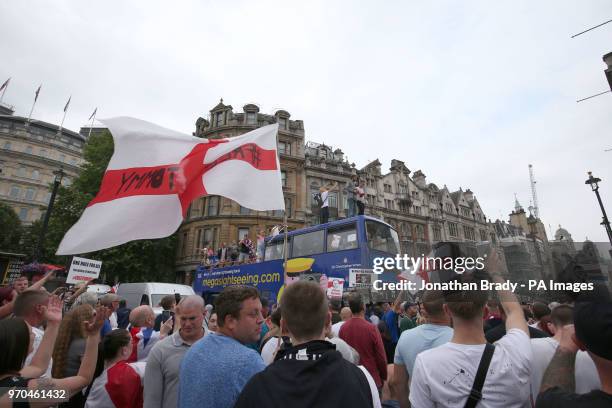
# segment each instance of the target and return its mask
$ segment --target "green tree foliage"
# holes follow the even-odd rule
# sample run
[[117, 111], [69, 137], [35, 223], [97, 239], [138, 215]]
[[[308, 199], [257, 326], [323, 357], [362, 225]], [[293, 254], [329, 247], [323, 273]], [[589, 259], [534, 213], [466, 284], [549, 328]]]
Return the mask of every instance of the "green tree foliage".
[[12, 207], [4, 203], [0, 203], [0, 251], [7, 252], [18, 252], [20, 249], [20, 242], [22, 234], [22, 225], [18, 216], [15, 212]]
[[[69, 187], [61, 186], [53, 208], [45, 241], [45, 250], [40, 262], [48, 262], [64, 265], [70, 261], [70, 257], [54, 255], [61, 240], [70, 227], [76, 223], [88, 204], [97, 194], [104, 173], [113, 152], [113, 139], [109, 132], [103, 134], [92, 136], [84, 147], [84, 155], [85, 163], [80, 174]], [[108, 282], [113, 282], [116, 278], [121, 282], [154, 281], [174, 281], [174, 263], [176, 240], [174, 235], [163, 239], [134, 241], [115, 247], [80, 256], [103, 261], [102, 272]], [[24, 246], [31, 252], [37, 239], [40, 223], [34, 223], [30, 228], [24, 240]]]

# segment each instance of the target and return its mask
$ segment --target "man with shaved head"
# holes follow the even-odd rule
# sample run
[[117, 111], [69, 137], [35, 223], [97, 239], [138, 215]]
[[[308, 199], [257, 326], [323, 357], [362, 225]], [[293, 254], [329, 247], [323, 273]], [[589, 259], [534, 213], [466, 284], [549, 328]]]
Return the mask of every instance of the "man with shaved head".
[[157, 408], [168, 407], [176, 407], [178, 403], [178, 389], [180, 365], [185, 354], [194, 343], [205, 336], [204, 321], [205, 312], [204, 301], [200, 296], [192, 295], [184, 298], [175, 309], [176, 327], [180, 325], [180, 329], [176, 331], [170, 336], [158, 342], [152, 349], [148, 356], [144, 382], [144, 406]]
[[332, 325], [331, 329], [331, 333], [333, 337], [339, 337], [339, 333], [342, 326], [345, 322], [352, 318], [352, 313], [350, 308], [348, 307], [343, 307], [340, 312], [340, 315], [341, 321], [336, 323]]
[[162, 332], [154, 331], [155, 315], [153, 309], [147, 305], [142, 305], [132, 310], [129, 317], [131, 326], [130, 333], [132, 340], [132, 353], [127, 362], [146, 361], [149, 353], [157, 341], [164, 337], [172, 327], [166, 324], [162, 325]]

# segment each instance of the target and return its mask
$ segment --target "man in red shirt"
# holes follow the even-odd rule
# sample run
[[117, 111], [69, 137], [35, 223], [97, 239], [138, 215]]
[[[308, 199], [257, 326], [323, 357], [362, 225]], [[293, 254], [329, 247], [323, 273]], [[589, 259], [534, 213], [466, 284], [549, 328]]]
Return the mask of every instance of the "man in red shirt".
[[372, 376], [380, 392], [384, 382], [387, 378], [387, 362], [384, 348], [381, 336], [376, 326], [365, 320], [365, 309], [363, 301], [358, 293], [353, 293], [349, 296], [348, 301], [353, 317], [346, 321], [340, 329], [339, 337], [351, 346], [359, 353], [360, 359], [360, 364], [364, 366]]

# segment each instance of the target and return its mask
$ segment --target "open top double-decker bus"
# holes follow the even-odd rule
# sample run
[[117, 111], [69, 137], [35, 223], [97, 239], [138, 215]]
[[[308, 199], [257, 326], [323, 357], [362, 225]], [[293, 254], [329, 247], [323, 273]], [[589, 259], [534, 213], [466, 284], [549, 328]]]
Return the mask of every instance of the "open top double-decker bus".
[[[357, 216], [349, 218], [292, 231], [266, 238], [263, 262], [236, 264], [220, 267], [220, 264], [209, 266], [201, 266], [197, 269], [194, 284], [195, 293], [201, 293], [208, 302], [226, 286], [239, 284], [255, 286], [263, 296], [275, 303], [282, 293], [283, 286], [294, 280], [307, 279], [319, 282], [331, 278], [344, 278], [344, 288], [348, 287], [351, 270], [365, 272], [360, 277], [366, 276], [372, 271], [374, 257], [395, 257], [400, 251], [398, 233], [388, 224], [370, 216]], [[397, 271], [388, 271], [375, 277], [384, 281], [397, 281]], [[287, 253], [287, 265], [284, 269], [285, 257], [285, 249]]]

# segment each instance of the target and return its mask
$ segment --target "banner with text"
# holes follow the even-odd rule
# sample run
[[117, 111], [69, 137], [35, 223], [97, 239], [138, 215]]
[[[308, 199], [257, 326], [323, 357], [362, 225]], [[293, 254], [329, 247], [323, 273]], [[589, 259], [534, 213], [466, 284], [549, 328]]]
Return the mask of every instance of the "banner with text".
[[75, 284], [89, 281], [98, 278], [101, 271], [102, 261], [93, 260], [79, 257], [73, 257], [72, 261], [66, 281], [69, 284]]

